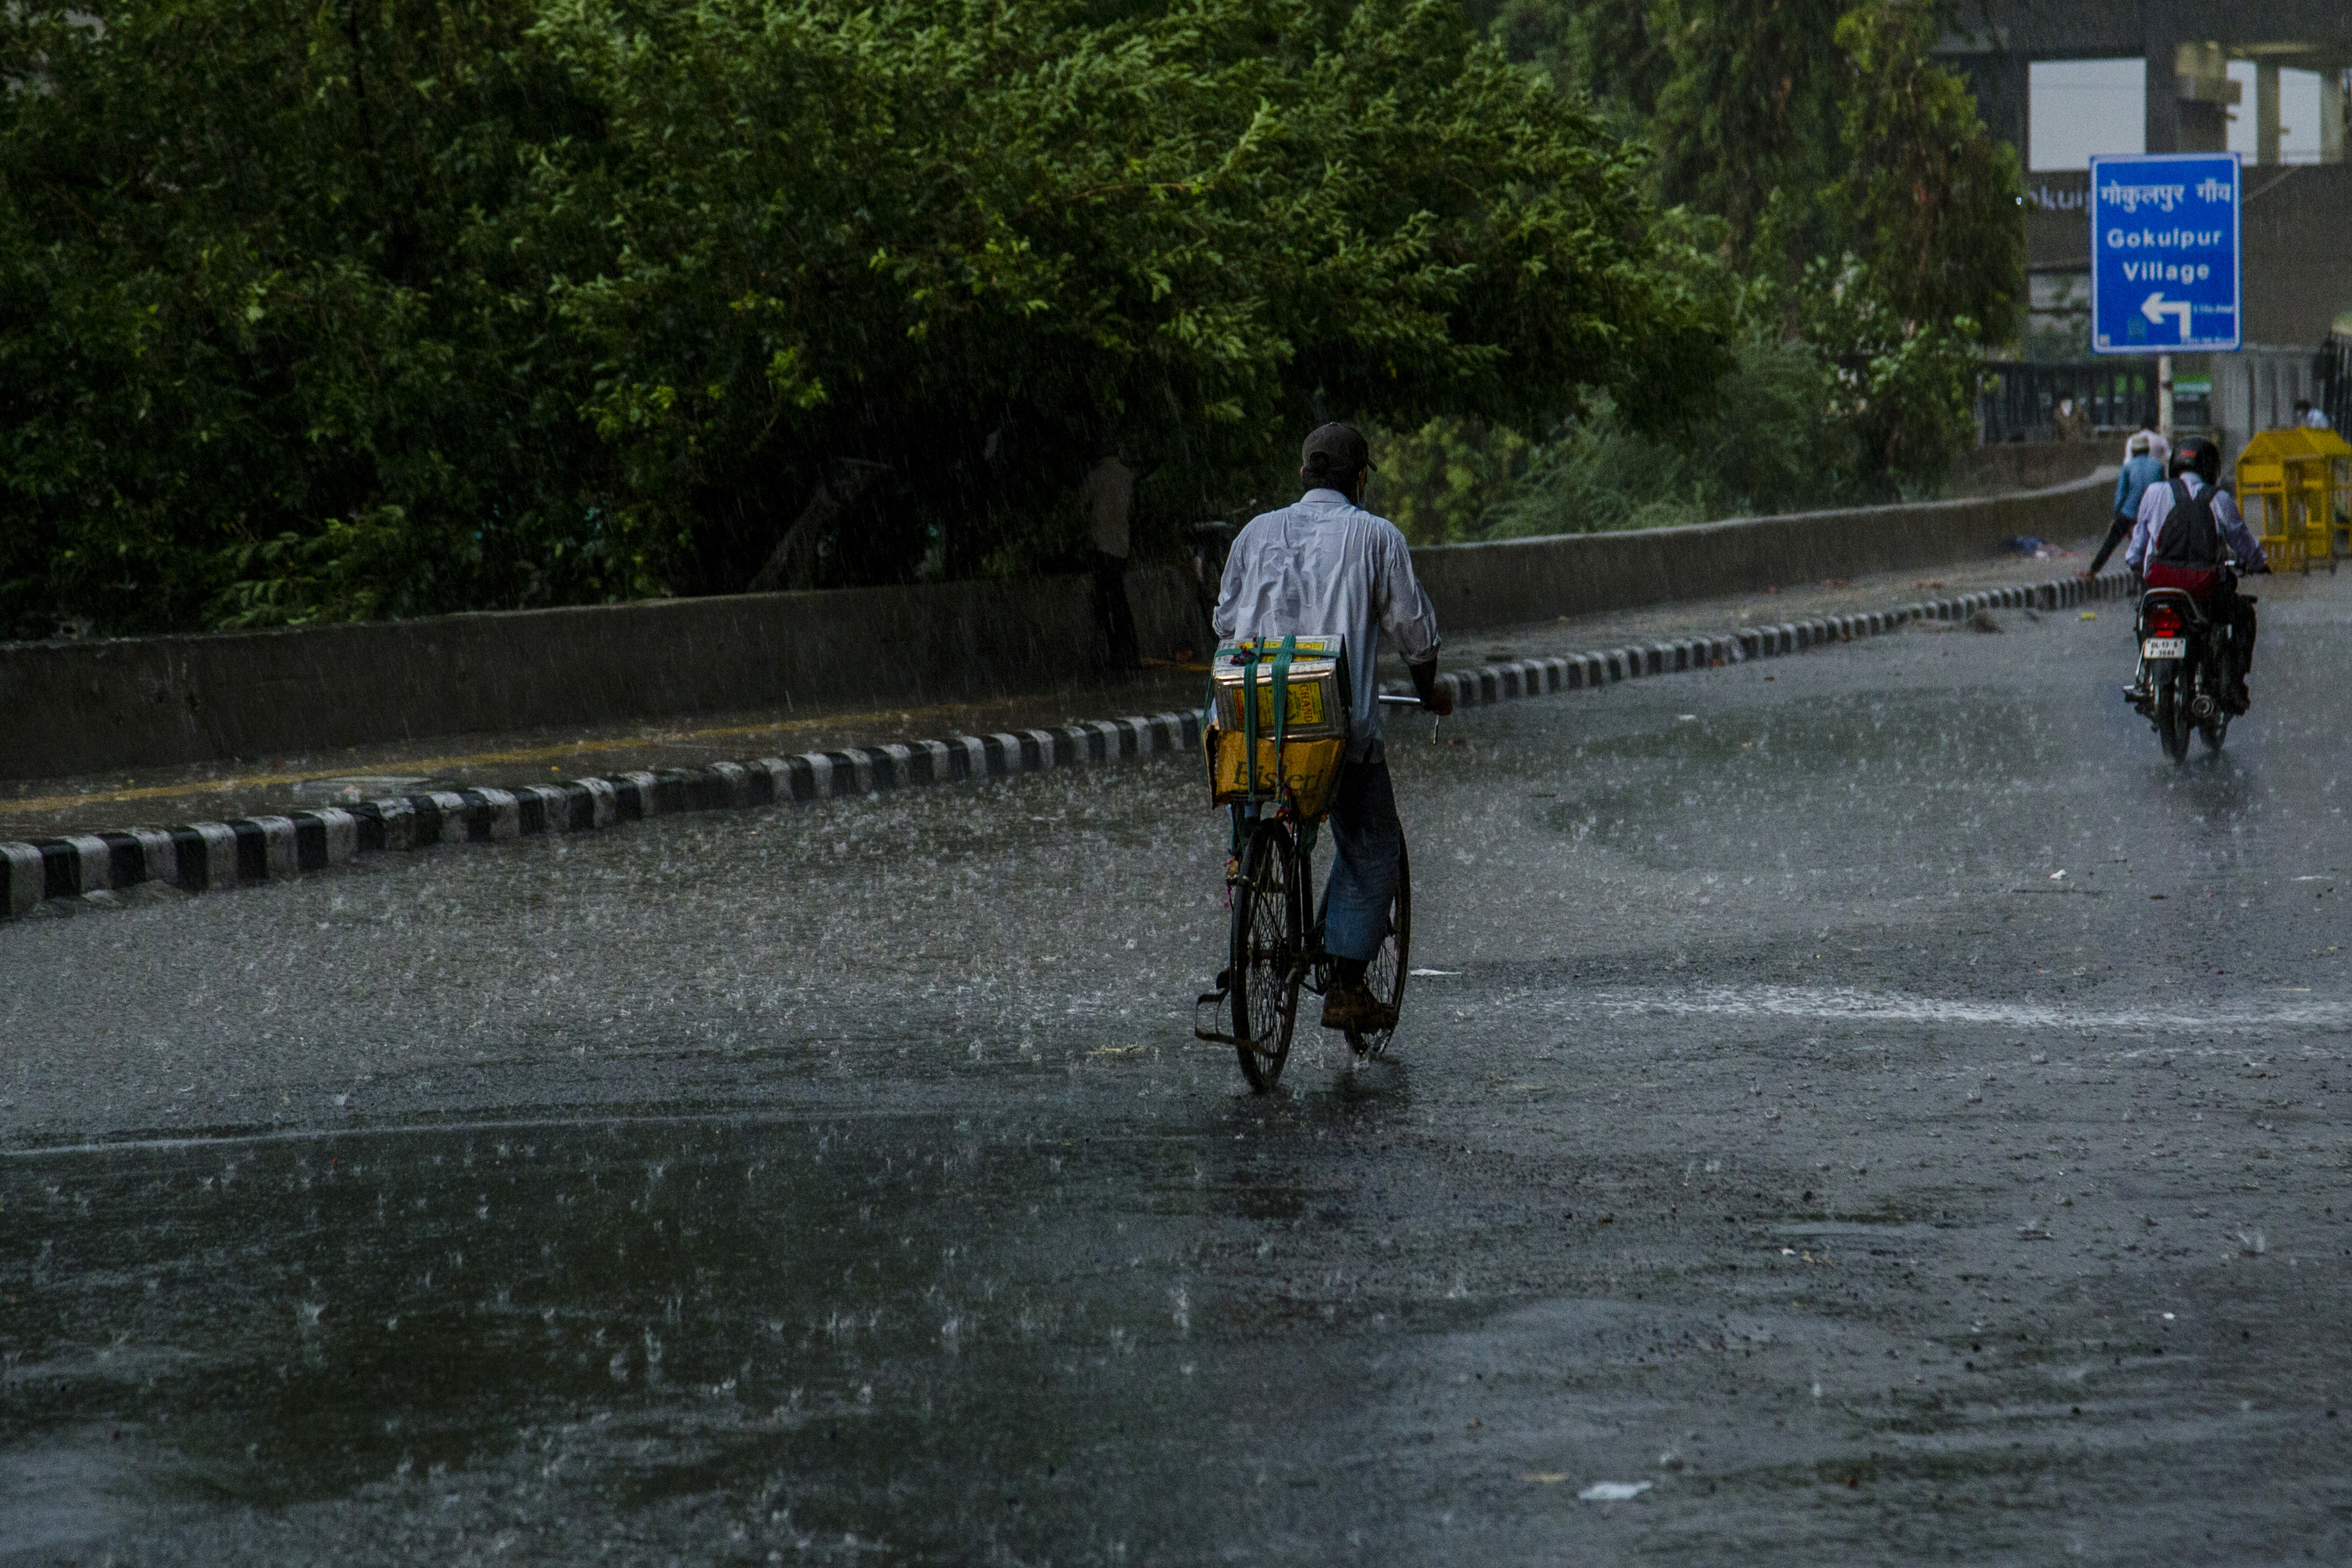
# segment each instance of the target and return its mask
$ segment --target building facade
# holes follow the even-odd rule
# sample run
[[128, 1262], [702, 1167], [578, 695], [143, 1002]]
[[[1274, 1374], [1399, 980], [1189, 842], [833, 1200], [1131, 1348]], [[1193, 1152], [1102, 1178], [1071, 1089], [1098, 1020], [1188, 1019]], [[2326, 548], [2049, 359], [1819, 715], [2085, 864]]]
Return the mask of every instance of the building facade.
[[[1964, 0], [1938, 54], [1968, 76], [1988, 126], [2027, 155], [2028, 358], [2046, 362], [2089, 361], [2088, 177], [2080, 154], [2239, 151], [2243, 163], [2242, 353], [2175, 357], [2182, 424], [2210, 424], [2233, 447], [2254, 430], [2287, 422], [2294, 398], [2313, 395], [2315, 361], [2333, 333], [2352, 334], [2352, 163], [2346, 161], [2347, 86], [2352, 86], [2352, 0], [2221, 0], [2202, 5], [2152, 0]], [[2087, 112], [2041, 84], [2061, 77], [2087, 80], [2106, 84]], [[2064, 146], [2052, 136], [2060, 106], [2072, 108]], [[2053, 126], [2035, 125], [2037, 105]]]

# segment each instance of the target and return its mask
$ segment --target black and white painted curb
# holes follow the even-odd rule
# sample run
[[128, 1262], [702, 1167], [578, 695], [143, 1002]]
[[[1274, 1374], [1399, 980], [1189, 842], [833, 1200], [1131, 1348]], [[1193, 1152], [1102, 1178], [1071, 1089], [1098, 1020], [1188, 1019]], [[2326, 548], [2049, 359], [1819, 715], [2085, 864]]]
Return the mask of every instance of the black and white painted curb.
[[[194, 894], [289, 879], [353, 860], [359, 854], [594, 830], [670, 814], [803, 803], [900, 788], [1010, 776], [1198, 749], [1200, 715], [1185, 711], [1024, 731], [588, 778], [541, 786], [436, 792], [280, 816], [79, 835], [33, 843], [0, 842], [0, 917], [22, 915], [48, 900], [86, 899], [103, 903], [141, 884], [163, 884]], [[1730, 634], [1478, 667], [1440, 677], [1460, 709], [1785, 655], [1896, 630], [1915, 621], [1965, 622], [1978, 611], [2006, 607], [2054, 610], [2132, 593], [2136, 579], [2119, 571], [2088, 581], [2074, 579], [1990, 591], [1875, 613], [1739, 629]]]
[[[1591, 688], [1624, 679], [1695, 670], [1804, 651], [1897, 630], [1914, 622], [1965, 623], [1979, 611], [2005, 608], [2053, 611], [2137, 593], [2137, 575], [2117, 570], [2089, 580], [2075, 578], [1979, 592], [1949, 599], [1907, 605], [1887, 612], [1817, 618], [1775, 626], [1743, 627], [1721, 637], [1685, 639], [1486, 666], [1439, 678], [1442, 684], [1451, 682], [1460, 707]], [[1393, 683], [1383, 689], [1401, 694], [1411, 689]]]

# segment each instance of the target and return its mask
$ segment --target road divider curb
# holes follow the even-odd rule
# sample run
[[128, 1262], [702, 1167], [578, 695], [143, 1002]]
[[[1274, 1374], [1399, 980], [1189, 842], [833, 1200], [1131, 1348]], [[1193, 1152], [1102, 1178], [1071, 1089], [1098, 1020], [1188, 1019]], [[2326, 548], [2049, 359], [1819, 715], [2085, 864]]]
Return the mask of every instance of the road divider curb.
[[[598, 830], [666, 815], [765, 806], [1099, 764], [1199, 748], [1200, 716], [1187, 710], [1037, 729], [577, 779], [546, 785], [433, 792], [278, 816], [76, 835], [33, 843], [0, 843], [0, 918], [21, 916], [52, 900], [116, 901], [124, 891], [152, 883], [194, 894], [289, 879], [349, 862], [362, 854]], [[2126, 572], [1992, 590], [1876, 613], [1739, 628], [1728, 634], [1477, 667], [1439, 677], [1461, 709], [1780, 657], [1897, 630], [1913, 622], [1964, 623], [1979, 610], [2025, 608], [2051, 611], [2129, 594], [2136, 580]]]
[[1198, 748], [1201, 724], [1195, 712], [1167, 713], [1053, 727], [571, 780], [548, 785], [435, 792], [271, 816], [72, 836], [34, 843], [0, 843], [0, 915], [20, 916], [48, 900], [81, 899], [105, 903], [142, 884], [162, 884], [193, 894], [288, 879], [351, 861], [362, 854], [597, 830], [659, 816], [808, 802], [887, 790], [1024, 774]]
[[[1439, 685], [1452, 690], [1457, 708], [1488, 705], [1516, 699], [1589, 689], [1629, 679], [1707, 668], [1789, 655], [1895, 631], [1916, 622], [1965, 623], [1980, 611], [2006, 608], [2052, 612], [2135, 593], [2137, 577], [2129, 572], [2115, 571], [2090, 579], [2074, 578], [2001, 588], [1900, 606], [1888, 612], [1820, 617], [1774, 626], [1745, 626], [1727, 634], [1478, 667], [1439, 676]], [[1409, 693], [1411, 687], [1394, 682], [1382, 689], [1392, 694]]]

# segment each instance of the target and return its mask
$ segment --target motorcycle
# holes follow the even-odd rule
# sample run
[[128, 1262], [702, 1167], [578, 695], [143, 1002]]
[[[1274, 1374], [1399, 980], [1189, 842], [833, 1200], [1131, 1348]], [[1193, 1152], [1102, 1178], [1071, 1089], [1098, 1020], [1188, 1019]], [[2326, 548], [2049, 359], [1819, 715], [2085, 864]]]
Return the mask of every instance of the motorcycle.
[[[2139, 600], [2136, 627], [2140, 656], [2135, 683], [2125, 689], [2126, 699], [2158, 731], [2167, 757], [2178, 763], [2186, 763], [2192, 731], [2200, 735], [2210, 750], [2221, 750], [2237, 705], [2232, 700], [2238, 665], [2230, 622], [2209, 616], [2196, 595], [2177, 587], [2146, 589]], [[2225, 556], [2220, 566], [2220, 584], [2212, 598], [2226, 605], [2235, 594], [2237, 562]]]

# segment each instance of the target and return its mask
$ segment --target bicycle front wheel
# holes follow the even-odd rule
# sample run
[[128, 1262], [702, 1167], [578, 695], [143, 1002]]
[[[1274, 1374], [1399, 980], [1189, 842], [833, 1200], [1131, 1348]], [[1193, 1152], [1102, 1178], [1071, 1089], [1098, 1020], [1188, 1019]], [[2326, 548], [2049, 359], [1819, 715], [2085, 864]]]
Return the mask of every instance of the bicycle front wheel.
[[1287, 829], [1276, 821], [1260, 823], [1246, 847], [1241, 877], [1233, 889], [1231, 937], [1230, 1002], [1240, 1065], [1254, 1091], [1271, 1091], [1287, 1059], [1296, 1017], [1297, 995], [1306, 958], [1302, 896], [1296, 848]]
[[[1372, 995], [1400, 1015], [1408, 975], [1411, 917], [1410, 868], [1405, 844], [1400, 839], [1398, 852], [1398, 879], [1391, 910], [1388, 933], [1366, 969], [1365, 984]], [[1359, 1056], [1376, 1057], [1383, 1052], [1394, 1036], [1394, 1022], [1377, 1031], [1348, 1030], [1347, 1040]]]

